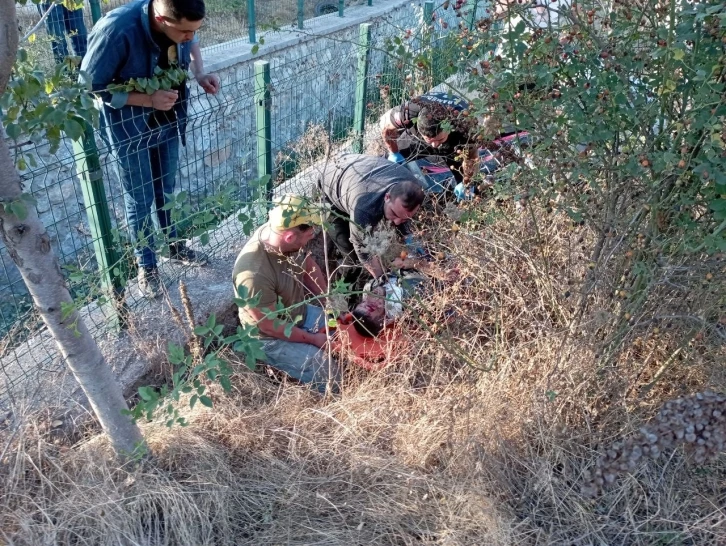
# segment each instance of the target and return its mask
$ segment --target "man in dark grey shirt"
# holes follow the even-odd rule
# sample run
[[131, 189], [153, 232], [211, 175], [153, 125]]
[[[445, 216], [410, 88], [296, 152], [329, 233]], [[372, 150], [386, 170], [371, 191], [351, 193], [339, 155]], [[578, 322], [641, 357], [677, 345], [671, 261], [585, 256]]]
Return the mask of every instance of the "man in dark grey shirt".
[[[409, 220], [415, 215], [424, 199], [424, 193], [420, 183], [407, 168], [393, 163], [384, 158], [355, 154], [343, 154], [332, 157], [320, 174], [318, 184], [327, 201], [332, 205], [331, 224], [329, 231], [332, 240], [344, 256], [344, 264], [349, 265], [354, 259], [368, 270], [374, 278], [380, 277], [385, 271], [379, 256], [374, 255], [365, 239], [385, 220], [392, 224], [402, 238], [410, 234]], [[344, 277], [345, 282], [354, 283], [361, 273], [360, 267], [352, 267]]]

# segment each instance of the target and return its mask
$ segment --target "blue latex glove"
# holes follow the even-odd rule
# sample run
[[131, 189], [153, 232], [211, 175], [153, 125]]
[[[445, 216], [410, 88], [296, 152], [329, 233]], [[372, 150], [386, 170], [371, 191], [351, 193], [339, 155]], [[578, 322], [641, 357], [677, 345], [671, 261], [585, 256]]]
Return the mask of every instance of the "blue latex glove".
[[405, 158], [398, 152], [392, 152], [386, 157], [390, 161], [401, 165], [405, 163]]
[[459, 201], [469, 200], [473, 198], [473, 196], [471, 193], [467, 195], [468, 186], [464, 185], [464, 183], [460, 182], [455, 186], [454, 190], [454, 194], [458, 202]]
[[404, 240], [404, 244], [408, 247], [410, 251], [418, 257], [423, 258], [428, 260], [431, 256], [429, 252], [417, 243], [413, 235], [410, 234], [405, 236]]

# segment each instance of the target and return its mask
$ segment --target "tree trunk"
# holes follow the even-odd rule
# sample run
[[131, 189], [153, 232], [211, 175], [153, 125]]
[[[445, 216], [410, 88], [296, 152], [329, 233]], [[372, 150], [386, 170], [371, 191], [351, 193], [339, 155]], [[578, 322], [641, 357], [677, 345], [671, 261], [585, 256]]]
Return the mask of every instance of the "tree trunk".
[[[33, 206], [27, 205], [27, 217], [22, 220], [3, 208], [2, 204], [20, 200], [22, 193], [21, 179], [14, 165], [4, 134], [0, 129], [0, 236], [23, 278], [42, 318], [58, 345], [64, 359], [88, 398], [96, 415], [118, 454], [125, 457], [135, 453], [145, 446], [139, 429], [129, 416], [121, 414], [128, 407], [123, 397], [120, 386], [106, 363], [97, 344], [76, 311], [63, 319], [61, 305], [73, 303], [61, 272], [58, 260], [50, 245], [50, 239]], [[0, 0], [0, 95], [4, 92], [17, 53], [18, 35], [14, 0]]]

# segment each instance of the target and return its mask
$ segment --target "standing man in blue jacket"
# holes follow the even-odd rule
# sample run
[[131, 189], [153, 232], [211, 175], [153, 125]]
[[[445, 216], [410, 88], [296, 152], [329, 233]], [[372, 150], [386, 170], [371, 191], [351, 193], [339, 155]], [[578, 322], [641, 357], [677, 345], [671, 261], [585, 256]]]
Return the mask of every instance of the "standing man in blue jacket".
[[173, 259], [201, 265], [207, 261], [206, 256], [190, 249], [182, 242], [176, 240], [176, 231], [168, 210], [163, 210], [167, 196], [173, 193], [178, 164], [179, 140], [184, 141], [187, 113], [188, 88], [185, 81], [169, 89], [159, 89], [150, 94], [139, 92], [108, 92], [110, 86], [127, 84], [130, 79], [154, 77], [157, 69], [165, 70], [175, 68], [192, 71], [198, 84], [208, 93], [214, 94], [219, 90], [220, 82], [218, 76], [204, 73], [200, 51], [195, 35], [205, 16], [204, 0], [135, 0], [110, 12], [95, 25], [90, 35], [89, 48], [81, 66], [82, 76], [103, 101], [102, 113], [124, 191], [125, 213], [139, 269], [139, 288], [146, 297], [158, 297], [161, 286], [154, 246], [151, 211], [155, 207], [159, 227], [169, 242], [169, 256]]

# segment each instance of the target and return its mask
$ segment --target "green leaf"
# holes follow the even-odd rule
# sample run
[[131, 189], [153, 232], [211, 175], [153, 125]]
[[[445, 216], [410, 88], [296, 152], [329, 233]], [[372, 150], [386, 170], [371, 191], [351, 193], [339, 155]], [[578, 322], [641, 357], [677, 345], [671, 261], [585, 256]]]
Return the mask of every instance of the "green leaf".
[[66, 321], [76, 310], [76, 305], [72, 302], [61, 302], [61, 321]]
[[213, 403], [211, 399], [208, 397], [203, 395], [199, 397], [199, 401], [205, 406], [211, 408], [213, 407]]
[[289, 338], [291, 335], [294, 324], [292, 323], [287, 323], [284, 330], [284, 334], [286, 338]]
[[30, 194], [28, 193], [24, 193], [20, 195], [22, 200], [23, 201], [29, 205], [34, 206], [38, 205], [37, 204], [37, 199]]
[[232, 388], [231, 382], [228, 376], [227, 375], [224, 375], [220, 376], [219, 381], [223, 388], [225, 392], [230, 392]]
[[207, 335], [210, 331], [209, 327], [203, 325], [199, 325], [194, 328], [194, 334], [198, 335], [199, 336], [203, 336]]
[[147, 386], [143, 386], [138, 388], [138, 392], [140, 396], [143, 400], [148, 402], [153, 400], [156, 398], [156, 394], [152, 388]]
[[173, 343], [169, 342], [168, 346], [168, 350], [169, 360], [172, 364], [178, 365], [184, 363], [185, 357], [185, 353], [183, 348]]
[[9, 209], [9, 212], [17, 217], [20, 221], [24, 221], [27, 217], [28, 213], [26, 206], [22, 200], [17, 200], [6, 204], [6, 209]]
[[190, 400], [190, 407], [193, 409], [199, 398], [196, 394], [192, 396]]
[[19, 125], [15, 124], [9, 124], [5, 129], [7, 134], [10, 139], [16, 140], [22, 135], [22, 131]]
[[247, 366], [251, 371], [255, 371], [256, 367], [256, 360], [251, 354], [247, 353], [245, 357], [245, 363]]
[[80, 140], [83, 135], [83, 126], [74, 119], [67, 119], [63, 124], [63, 130], [68, 136], [72, 140]]
[[251, 53], [254, 55], [258, 53], [259, 49], [259, 45], [257, 44], [255, 44], [251, 49]]

